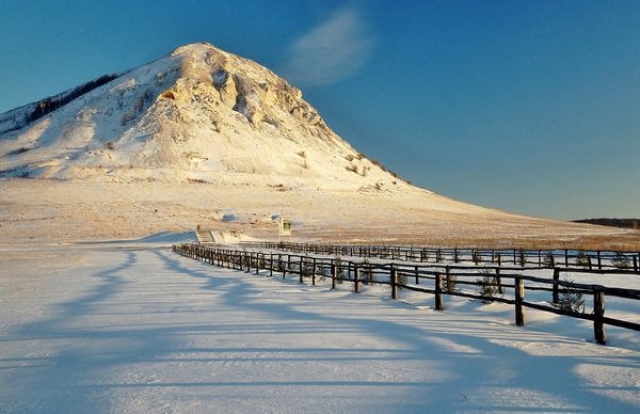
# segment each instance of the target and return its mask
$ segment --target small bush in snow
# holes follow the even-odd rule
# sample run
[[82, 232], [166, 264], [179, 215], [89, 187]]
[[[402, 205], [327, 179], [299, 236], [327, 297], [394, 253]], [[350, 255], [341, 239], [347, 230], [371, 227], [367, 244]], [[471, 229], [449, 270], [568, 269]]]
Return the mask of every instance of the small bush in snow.
[[576, 265], [582, 267], [589, 267], [590, 261], [588, 255], [583, 252], [579, 252], [577, 256], [576, 257]]
[[283, 260], [279, 259], [277, 263], [277, 271], [281, 273], [284, 273], [287, 269], [287, 262]]
[[613, 266], [617, 268], [618, 269], [624, 270], [629, 268], [630, 266], [630, 261], [628, 257], [622, 252], [616, 252], [612, 261]]
[[[559, 301], [556, 306], [560, 309], [569, 312], [580, 313], [584, 312], [584, 305], [585, 301], [581, 292], [575, 288], [564, 286], [562, 286], [559, 292]], [[569, 283], [573, 283], [573, 280], [565, 278], [564, 281]]]
[[457, 287], [457, 278], [454, 276], [449, 276], [444, 278], [444, 290], [448, 293], [453, 293], [456, 291]]
[[496, 278], [492, 274], [485, 273], [482, 279], [476, 279], [476, 283], [478, 286], [478, 293], [482, 298], [483, 302], [489, 303], [493, 301], [492, 298], [497, 297], [499, 291]]
[[368, 258], [365, 258], [362, 263], [364, 266], [360, 274], [362, 278], [363, 283], [368, 285], [374, 282], [374, 273]]
[[309, 261], [303, 261], [301, 270], [303, 276], [308, 277], [312, 276], [314, 272], [314, 269], [313, 262]]
[[408, 283], [408, 278], [407, 274], [399, 272], [397, 278], [398, 288], [400, 289]]
[[554, 267], [555, 265], [555, 260], [552, 252], [547, 252], [544, 259], [543, 263], [545, 267]]
[[472, 253], [472, 261], [477, 265], [482, 262], [482, 258], [479, 251], [475, 250], [473, 250]]

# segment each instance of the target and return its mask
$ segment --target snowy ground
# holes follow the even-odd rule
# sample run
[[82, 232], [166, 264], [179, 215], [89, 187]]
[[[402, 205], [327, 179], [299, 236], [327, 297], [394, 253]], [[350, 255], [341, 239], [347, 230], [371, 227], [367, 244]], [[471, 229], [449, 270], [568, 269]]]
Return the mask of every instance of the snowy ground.
[[590, 323], [527, 310], [527, 327], [514, 326], [512, 306], [447, 299], [445, 312], [432, 311], [433, 297], [403, 292], [403, 300], [391, 301], [388, 290], [373, 287], [355, 295], [347, 282], [332, 292], [327, 283], [316, 287], [300, 285], [295, 281], [218, 269], [157, 247], [158, 239], [136, 244], [83, 244], [16, 249], [2, 245], [0, 281], [0, 413], [250, 412], [349, 412], [354, 413], [421, 412], [632, 412], [640, 410], [640, 334], [608, 328], [611, 346], [594, 344]]

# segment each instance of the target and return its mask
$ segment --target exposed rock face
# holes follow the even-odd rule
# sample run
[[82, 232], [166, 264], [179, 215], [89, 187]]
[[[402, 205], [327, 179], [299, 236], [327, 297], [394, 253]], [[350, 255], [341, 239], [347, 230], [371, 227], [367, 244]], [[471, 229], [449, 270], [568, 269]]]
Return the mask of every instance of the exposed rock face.
[[69, 178], [87, 178], [105, 175], [120, 179], [140, 179], [140, 174], [157, 178], [193, 178], [210, 180], [215, 172], [313, 176], [352, 182], [359, 188], [373, 185], [381, 180], [389, 184], [397, 180], [360, 155], [328, 127], [314, 108], [302, 99], [302, 92], [259, 64], [220, 50], [209, 44], [193, 44], [178, 48], [170, 55], [114, 78], [21, 128], [16, 128], [16, 119], [25, 117], [26, 108], [0, 115], [0, 124], [14, 127], [0, 135], [3, 142], [1, 175], [6, 176]]

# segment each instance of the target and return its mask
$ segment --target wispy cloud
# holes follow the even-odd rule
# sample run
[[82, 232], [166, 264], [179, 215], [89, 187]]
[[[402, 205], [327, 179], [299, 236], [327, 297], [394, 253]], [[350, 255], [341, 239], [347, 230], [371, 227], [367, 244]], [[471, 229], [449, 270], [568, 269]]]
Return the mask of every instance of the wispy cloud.
[[316, 86], [333, 84], [355, 73], [365, 62], [369, 56], [374, 45], [374, 41], [368, 32], [367, 26], [358, 10], [352, 7], [345, 7], [335, 11], [330, 17], [294, 41], [290, 48], [290, 57], [284, 72], [291, 82], [299, 86]]

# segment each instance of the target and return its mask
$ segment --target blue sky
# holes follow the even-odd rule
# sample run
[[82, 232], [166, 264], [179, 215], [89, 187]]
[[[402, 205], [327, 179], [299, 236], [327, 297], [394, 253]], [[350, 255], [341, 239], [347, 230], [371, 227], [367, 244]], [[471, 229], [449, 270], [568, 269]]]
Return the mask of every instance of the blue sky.
[[316, 107], [329, 126], [360, 151], [419, 186], [467, 202], [533, 216], [563, 219], [602, 217], [640, 217], [640, 1], [539, 0], [535, 1], [376, 0], [364, 1], [301, 0], [245, 1], [68, 1], [4, 0], [0, 17], [0, 112], [55, 94], [102, 75], [136, 67], [165, 55], [182, 44], [204, 41], [267, 66], [302, 90], [306, 100]]

